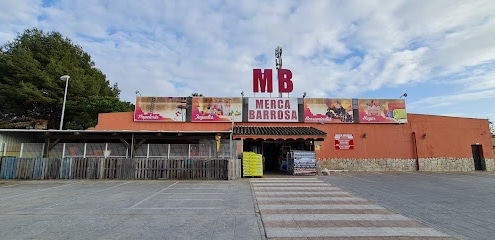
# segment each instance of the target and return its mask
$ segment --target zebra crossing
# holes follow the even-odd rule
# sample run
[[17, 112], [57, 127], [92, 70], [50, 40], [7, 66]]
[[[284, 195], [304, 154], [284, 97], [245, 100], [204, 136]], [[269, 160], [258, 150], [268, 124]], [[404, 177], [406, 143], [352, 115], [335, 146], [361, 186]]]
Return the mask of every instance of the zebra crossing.
[[333, 186], [316, 178], [294, 177], [292, 178], [263, 178], [250, 180], [267, 238], [273, 239], [397, 239], [457, 239], [411, 219], [391, 211], [376, 204]]

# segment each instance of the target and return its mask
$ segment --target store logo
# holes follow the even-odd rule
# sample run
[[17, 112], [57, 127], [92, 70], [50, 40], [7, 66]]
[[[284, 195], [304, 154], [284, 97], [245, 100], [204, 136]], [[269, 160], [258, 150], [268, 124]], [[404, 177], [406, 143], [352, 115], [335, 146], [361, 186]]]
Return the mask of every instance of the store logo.
[[[272, 69], [264, 69], [262, 72], [262, 69], [253, 69], [253, 92], [255, 93], [260, 92], [265, 93], [263, 92], [273, 93], [273, 86], [272, 75], [273, 77]], [[289, 93], [293, 91], [292, 72], [287, 69], [277, 69], [278, 83], [278, 93]]]

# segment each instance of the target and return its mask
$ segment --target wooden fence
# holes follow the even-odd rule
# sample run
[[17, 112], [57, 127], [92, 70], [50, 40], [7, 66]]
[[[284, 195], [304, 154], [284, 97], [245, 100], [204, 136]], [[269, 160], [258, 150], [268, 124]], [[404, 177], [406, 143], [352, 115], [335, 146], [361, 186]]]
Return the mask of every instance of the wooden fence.
[[176, 159], [124, 158], [65, 158], [61, 159], [53, 158], [27, 158], [3, 157], [0, 162], [0, 179], [118, 179], [122, 180], [143, 179], [177, 179], [208, 180], [233, 179], [240, 178], [240, 159], [229, 160], [193, 159]]

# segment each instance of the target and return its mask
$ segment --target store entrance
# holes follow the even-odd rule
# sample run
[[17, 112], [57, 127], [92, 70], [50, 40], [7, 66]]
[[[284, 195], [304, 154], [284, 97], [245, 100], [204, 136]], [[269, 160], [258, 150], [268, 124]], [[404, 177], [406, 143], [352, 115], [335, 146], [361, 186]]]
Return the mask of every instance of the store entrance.
[[279, 173], [287, 171], [282, 164], [286, 157], [287, 152], [293, 150], [310, 150], [311, 146], [310, 141], [298, 140], [254, 140], [252, 141], [245, 141], [243, 147], [243, 151], [252, 151], [256, 153], [261, 153], [263, 157], [264, 161], [263, 166], [263, 170], [264, 174], [269, 173]]

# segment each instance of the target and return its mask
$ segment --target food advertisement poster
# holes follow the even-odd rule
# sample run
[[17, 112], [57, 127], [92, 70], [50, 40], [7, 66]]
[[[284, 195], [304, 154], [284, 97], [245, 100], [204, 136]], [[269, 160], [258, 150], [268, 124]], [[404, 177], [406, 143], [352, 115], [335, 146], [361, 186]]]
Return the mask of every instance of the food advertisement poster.
[[341, 99], [319, 98], [308, 98], [304, 100], [304, 122], [336, 123], [353, 123], [353, 118], [352, 99]]
[[405, 99], [358, 99], [359, 113], [359, 119], [360, 123], [407, 123], [407, 116], [405, 104]]
[[193, 97], [192, 100], [192, 116], [191, 121], [196, 122], [232, 122], [230, 121], [238, 122], [242, 122], [242, 98], [219, 98], [197, 97]]
[[165, 122], [167, 121], [184, 122], [186, 118], [186, 97], [140, 97], [142, 96], [136, 98], [136, 102], [134, 116], [134, 121], [142, 121], [147, 122], [156, 121], [160, 122], [161, 121]]

